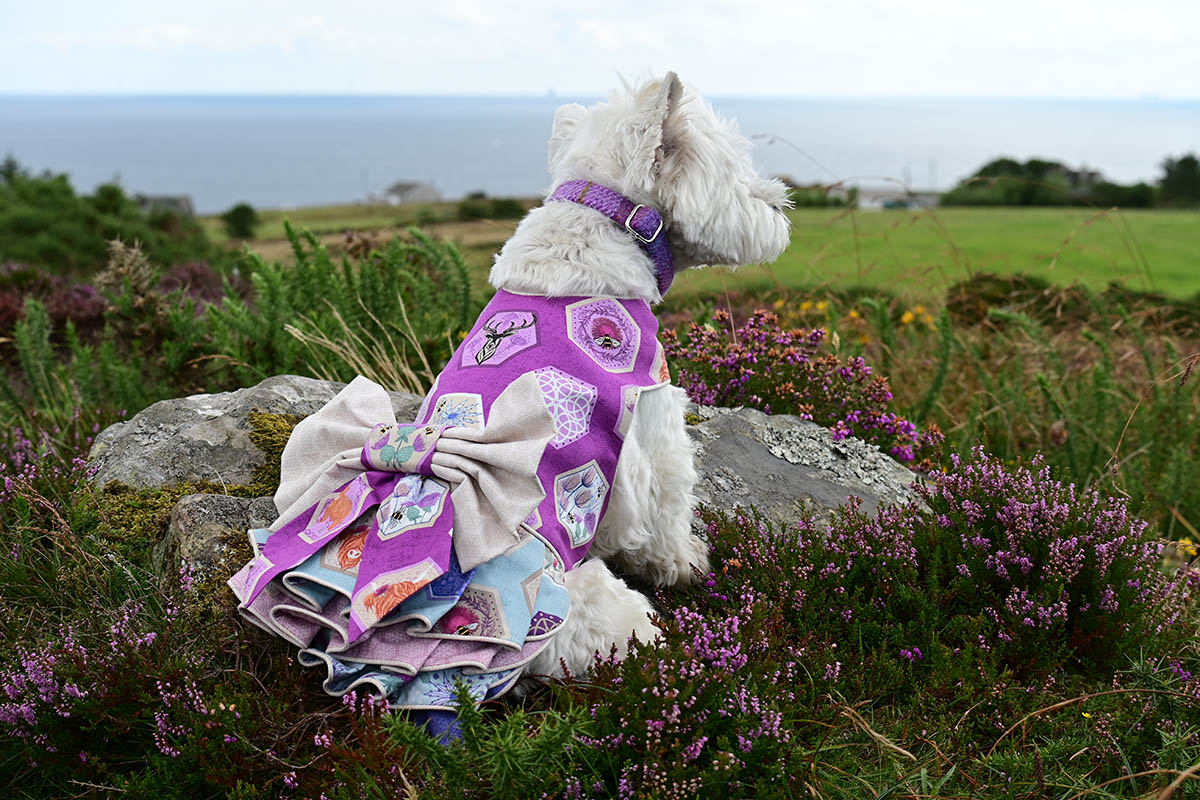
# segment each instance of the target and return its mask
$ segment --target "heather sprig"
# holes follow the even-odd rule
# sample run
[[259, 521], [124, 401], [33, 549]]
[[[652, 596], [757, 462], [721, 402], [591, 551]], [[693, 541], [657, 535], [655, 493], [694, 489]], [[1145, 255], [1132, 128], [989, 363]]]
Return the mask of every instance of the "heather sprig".
[[938, 454], [943, 437], [935, 425], [924, 431], [890, 409], [894, 398], [886, 378], [875, 374], [862, 357], [839, 358], [836, 354], [819, 352], [829, 335], [824, 328], [784, 330], [774, 312], [758, 310], [740, 328], [732, 329], [728, 312], [716, 310], [712, 325], [690, 324], [686, 337], [680, 337], [676, 330], [663, 331], [664, 349], [678, 371], [678, 382], [695, 402], [704, 405], [743, 406], [756, 408], [768, 413], [792, 413], [832, 429], [834, 440], [854, 436], [879, 445], [899, 461], [927, 467]]
[[970, 458], [952, 457], [948, 472], [916, 490], [930, 509], [915, 545], [924, 552], [923, 581], [945, 587], [948, 608], [983, 614], [988, 620], [978, 646], [1003, 648], [1014, 667], [1045, 660], [1048, 651], [1060, 648], [1076, 662], [1096, 665], [1110, 663], [1128, 647], [1173, 630], [1195, 595], [1186, 569], [1169, 577], [1161, 571], [1163, 544], [1150, 535], [1148, 523], [1132, 515], [1125, 500], [1055, 480], [1041, 457], [1035, 457], [1030, 466], [1009, 467], [977, 447]]

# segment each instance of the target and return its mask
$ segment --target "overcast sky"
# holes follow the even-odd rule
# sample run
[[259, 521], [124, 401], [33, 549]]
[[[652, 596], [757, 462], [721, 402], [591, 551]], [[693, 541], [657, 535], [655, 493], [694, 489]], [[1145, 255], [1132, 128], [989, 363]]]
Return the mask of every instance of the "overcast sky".
[[479, 0], [396, 1], [205, 0], [183, 4], [151, 0], [0, 0], [0, 93], [201, 93], [600, 94], [617, 84], [617, 75], [639, 76], [673, 69], [706, 94], [730, 96], [970, 96], [1200, 99], [1200, 0], [1002, 0], [838, 0], [834, 2], [732, 0], [532, 0], [520, 3]]

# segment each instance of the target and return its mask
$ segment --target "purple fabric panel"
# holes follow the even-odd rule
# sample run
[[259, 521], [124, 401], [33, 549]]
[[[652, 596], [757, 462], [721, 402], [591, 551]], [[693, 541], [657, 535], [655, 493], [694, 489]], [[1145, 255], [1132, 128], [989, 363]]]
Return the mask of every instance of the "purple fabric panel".
[[401, 604], [406, 598], [449, 570], [452, 535], [453, 504], [447, 493], [443, 509], [428, 527], [407, 530], [386, 541], [378, 536], [380, 520], [375, 519], [364, 542], [362, 558], [355, 584], [350, 616], [349, 636], [352, 643], [372, 624], [372, 619], [364, 619], [359, 610], [359, 605], [377, 603], [376, 619], [381, 619]]
[[[553, 392], [556, 386], [594, 387], [596, 398], [585, 422], [588, 433], [557, 448], [553, 441], [544, 454], [537, 473], [547, 494], [529, 525], [551, 542], [567, 570], [584, 558], [592, 540], [574, 542], [559, 518], [555, 478], [594, 461], [603, 477], [604, 491], [591, 529], [607, 508], [622, 440], [615, 432], [622, 414], [624, 386], [645, 387], [659, 382], [650, 372], [656, 356], [658, 322], [647, 304], [643, 301], [580, 297], [550, 298], [499, 292], [495, 295], [444, 370], [426, 406], [430, 409], [424, 422], [435, 422], [433, 411], [441, 397], [456, 394], [479, 394], [484, 409], [489, 409], [496, 398], [516, 378], [530, 371], [546, 377], [544, 392]], [[476, 354], [487, 344], [485, 329], [491, 319], [503, 320], [536, 317], [536, 324], [521, 331], [538, 345], [512, 349], [494, 348], [494, 359], [504, 358], [500, 365], [490, 366], [491, 358], [480, 364]], [[593, 333], [606, 343], [619, 342], [612, 350], [594, 345]], [[587, 505], [577, 507], [584, 518], [598, 500], [594, 494]], [[570, 499], [579, 501], [590, 487], [578, 487]], [[544, 402], [542, 397], [531, 397], [529, 402]], [[601, 364], [625, 370], [616, 373]], [[577, 323], [571, 331], [568, 315]]]
[[261, 557], [256, 559], [247, 578], [245, 605], [249, 605], [270, 581], [287, 570], [301, 563], [361, 517], [364, 512], [380, 502], [392, 493], [397, 474], [376, 471], [366, 471], [342, 486], [332, 494], [291, 520], [269, 537], [262, 549]]

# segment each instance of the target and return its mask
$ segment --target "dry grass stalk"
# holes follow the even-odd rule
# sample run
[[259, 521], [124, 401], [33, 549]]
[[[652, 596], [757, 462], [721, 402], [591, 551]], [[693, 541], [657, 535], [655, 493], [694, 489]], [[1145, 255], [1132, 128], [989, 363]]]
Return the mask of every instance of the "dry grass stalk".
[[[310, 330], [304, 330], [292, 325], [284, 326], [287, 332], [307, 346], [317, 360], [315, 373], [327, 380], [338, 381], [339, 377], [334, 365], [339, 361], [351, 367], [356, 373], [392, 390], [422, 394], [426, 394], [433, 382], [434, 375], [401, 301], [402, 326], [384, 324], [360, 301], [363, 309], [380, 330], [394, 329], [403, 338], [398, 343], [390, 334], [378, 341], [368, 341], [361, 332], [351, 328], [339, 311], [330, 304], [331, 311], [340, 329], [338, 338], [329, 338], [308, 318], [300, 317]], [[407, 346], [411, 346], [422, 364], [419, 370], [414, 370], [407, 360]]]
[[846, 717], [857, 727], [868, 735], [880, 746], [915, 762], [918, 760], [913, 754], [890, 741], [881, 734], [874, 730], [860, 714], [852, 708], [844, 707], [841, 711], [841, 715]]

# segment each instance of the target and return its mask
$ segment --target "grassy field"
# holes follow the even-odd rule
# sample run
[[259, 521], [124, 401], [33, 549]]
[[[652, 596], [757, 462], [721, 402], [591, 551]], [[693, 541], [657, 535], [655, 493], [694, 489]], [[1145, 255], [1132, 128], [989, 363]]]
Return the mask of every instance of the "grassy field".
[[[306, 207], [283, 210], [258, 210], [260, 222], [257, 241], [281, 240], [285, 237], [283, 222], [289, 219], [293, 225], [320, 233], [341, 233], [347, 230], [373, 230], [415, 224], [422, 215], [438, 219], [450, 218], [457, 204], [453, 203], [439, 203], [422, 206], [393, 206], [381, 204], [356, 204]], [[200, 217], [201, 224], [212, 240], [223, 243], [229, 241], [219, 215]]]
[[[792, 212], [792, 245], [774, 266], [745, 268], [734, 276], [720, 270], [686, 273], [676, 283], [675, 295], [710, 294], [727, 288], [756, 289], [772, 286], [796, 287], [868, 285], [887, 288], [912, 299], [928, 300], [940, 297], [946, 286], [975, 272], [1022, 273], [1041, 277], [1061, 285], [1079, 282], [1097, 290], [1116, 280], [1134, 289], [1159, 291], [1176, 298], [1189, 298], [1200, 292], [1200, 213], [1181, 211], [1139, 211], [1096, 212], [1086, 209], [1011, 208], [951, 208], [922, 211], [849, 211], [833, 209], [800, 209]], [[285, 257], [287, 250], [282, 231], [285, 216], [298, 226], [322, 233], [327, 244], [337, 247], [347, 229], [383, 234], [417, 221], [416, 207], [343, 206], [264, 212], [260, 238], [247, 243], [268, 257]], [[479, 280], [485, 277], [494, 252], [515, 227], [515, 221], [482, 220], [469, 222], [435, 221], [427, 226], [438, 235], [460, 243]], [[454, 209], [447, 204], [426, 208], [426, 218], [446, 221]], [[220, 228], [218, 219], [203, 220], [212, 231]]]

